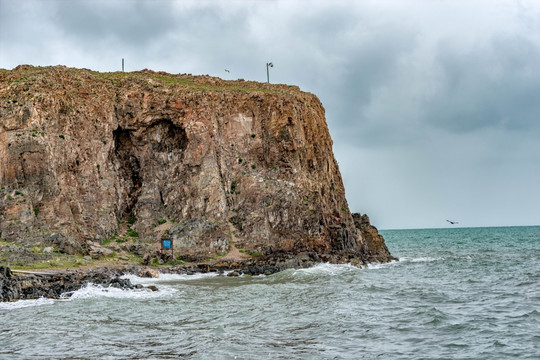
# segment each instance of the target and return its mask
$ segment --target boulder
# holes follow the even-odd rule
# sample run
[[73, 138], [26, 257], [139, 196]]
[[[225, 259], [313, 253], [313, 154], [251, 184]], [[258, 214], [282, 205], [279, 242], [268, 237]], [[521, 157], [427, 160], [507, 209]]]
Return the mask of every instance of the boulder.
[[153, 269], [152, 269], [144, 268], [146, 269], [141, 269], [138, 274], [138, 276], [146, 278], [158, 278], [159, 276], [159, 272]]

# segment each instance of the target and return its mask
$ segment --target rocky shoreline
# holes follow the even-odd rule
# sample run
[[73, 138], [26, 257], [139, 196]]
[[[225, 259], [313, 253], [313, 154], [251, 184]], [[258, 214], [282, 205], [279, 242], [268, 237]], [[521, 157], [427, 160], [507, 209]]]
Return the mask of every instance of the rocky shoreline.
[[[122, 266], [103, 266], [92, 268], [84, 268], [60, 270], [51, 270], [29, 271], [13, 270], [5, 266], [0, 266], [0, 301], [12, 301], [28, 299], [35, 299], [43, 297], [56, 299], [63, 298], [69, 298], [73, 293], [89, 284], [125, 289], [141, 289], [145, 286], [133, 283], [128, 279], [121, 278], [125, 275], [132, 274], [142, 277], [158, 277], [160, 273], [192, 275], [200, 273], [208, 273], [212, 272], [229, 276], [252, 275], [268, 275], [291, 268], [304, 268], [311, 267], [323, 262], [338, 263], [349, 263], [360, 267], [368, 263], [357, 258], [353, 254], [323, 255], [312, 252], [307, 252], [294, 255], [285, 253], [268, 258], [264, 257], [238, 261], [234, 260], [224, 260], [211, 263], [199, 263], [186, 265], [166, 266], [157, 267], [134, 264]], [[149, 286], [152, 291], [157, 291], [157, 287]]]
[[101, 269], [50, 271], [24, 271], [26, 272], [13, 271], [8, 267], [0, 267], [0, 301], [11, 301], [27, 299], [35, 299], [43, 297], [57, 299], [63, 297], [69, 297], [74, 292], [90, 283], [107, 287], [112, 286], [112, 287], [128, 289], [137, 288], [127, 279], [120, 279], [121, 274]]

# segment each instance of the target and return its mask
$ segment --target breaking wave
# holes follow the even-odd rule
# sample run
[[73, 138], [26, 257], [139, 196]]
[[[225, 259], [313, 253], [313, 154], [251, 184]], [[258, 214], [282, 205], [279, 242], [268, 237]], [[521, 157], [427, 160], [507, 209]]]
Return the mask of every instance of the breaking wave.
[[12, 310], [29, 307], [34, 307], [53, 304], [55, 301], [54, 299], [42, 298], [37, 298], [39, 299], [21, 300], [10, 302], [0, 302], [0, 310]]
[[169, 283], [183, 281], [198, 280], [206, 278], [210, 278], [219, 276], [220, 274], [213, 272], [209, 273], [196, 273], [192, 275], [183, 274], [179, 274], [159, 273], [159, 277], [155, 278], [140, 277], [132, 274], [124, 275], [121, 278], [130, 280], [132, 284], [151, 285], [163, 283]]
[[292, 270], [293, 274], [325, 275], [339, 275], [346, 272], [355, 272], [361, 269], [350, 264], [340, 264], [322, 263], [316, 265], [312, 267], [300, 269]]
[[366, 268], [371, 270], [392, 267], [396, 266], [400, 264], [400, 261], [396, 260], [393, 260], [387, 263], [369, 263]]
[[95, 285], [90, 283], [78, 290], [73, 292], [62, 294], [61, 298], [65, 300], [73, 300], [95, 298], [133, 299], [148, 299], [169, 296], [179, 291], [172, 287], [164, 286], [160, 287], [157, 291], [153, 291], [147, 288], [137, 289], [123, 289], [111, 287], [104, 287], [100, 285]]
[[4, 310], [9, 311], [29, 307], [36, 307], [46, 305], [51, 305], [59, 301], [71, 301], [84, 299], [99, 298], [130, 299], [148, 299], [168, 297], [180, 291], [173, 287], [164, 285], [159, 287], [157, 292], [148, 288], [134, 289], [123, 289], [111, 287], [104, 287], [100, 285], [95, 285], [90, 283], [78, 290], [72, 292], [68, 292], [61, 295], [60, 299], [41, 298], [35, 299], [26, 299], [9, 302], [0, 302], [0, 311]]
[[367, 265], [367, 269], [373, 270], [386, 268], [403, 265], [410, 263], [426, 263], [444, 260], [446, 259], [443, 257], [419, 257], [415, 258], [411, 257], [402, 257], [398, 260], [393, 260], [387, 263], [370, 263]]

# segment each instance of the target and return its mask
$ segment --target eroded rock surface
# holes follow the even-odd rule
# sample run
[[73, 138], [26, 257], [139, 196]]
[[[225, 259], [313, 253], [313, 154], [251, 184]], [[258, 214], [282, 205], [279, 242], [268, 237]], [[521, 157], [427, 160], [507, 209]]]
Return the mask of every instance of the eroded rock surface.
[[[18, 244], [51, 246], [67, 254], [96, 252], [96, 245], [130, 227], [139, 244], [155, 244], [165, 231], [173, 237], [176, 254], [192, 262], [225, 255], [234, 249], [259, 257], [281, 254], [320, 254], [336, 261], [388, 261], [391, 257], [381, 236], [363, 221], [353, 217], [349, 210], [340, 173], [332, 152], [332, 141], [325, 122], [324, 109], [317, 97], [292, 86], [264, 84], [244, 81], [227, 81], [206, 76], [176, 75], [146, 71], [130, 73], [99, 73], [84, 69], [20, 66], [13, 70], [0, 72], [0, 238]], [[170, 225], [164, 230], [162, 221]]]

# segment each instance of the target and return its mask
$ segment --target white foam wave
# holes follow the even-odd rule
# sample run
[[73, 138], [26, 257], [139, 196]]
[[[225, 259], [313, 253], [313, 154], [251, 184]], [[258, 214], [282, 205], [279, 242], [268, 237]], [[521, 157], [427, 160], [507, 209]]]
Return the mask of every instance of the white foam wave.
[[130, 280], [133, 285], [137, 284], [146, 285], [173, 282], [195, 280], [219, 276], [219, 274], [214, 272], [209, 273], [196, 273], [192, 275], [182, 274], [177, 274], [159, 273], [159, 278], [151, 278], [141, 277], [132, 274], [124, 275], [121, 278]]
[[40, 298], [36, 299], [24, 300], [20, 300], [13, 302], [0, 302], [0, 310], [13, 310], [28, 307], [33, 307], [53, 304], [56, 300], [45, 298]]
[[400, 259], [400, 260], [404, 262], [414, 262], [412, 263], [421, 262], [431, 262], [435, 261], [444, 260], [444, 258], [442, 257], [424, 257], [414, 258], [404, 257]]
[[367, 269], [371, 269], [372, 270], [386, 268], [395, 266], [399, 264], [399, 261], [395, 260], [392, 260], [392, 261], [385, 263], [370, 263], [367, 265]]
[[444, 260], [444, 257], [420, 257], [416, 258], [408, 257], [402, 257], [398, 260], [393, 260], [387, 263], [372, 263], [368, 264], [367, 268], [372, 270], [385, 268], [399, 265], [407, 263], [415, 263], [432, 262], [437, 261]]
[[321, 263], [312, 267], [294, 270], [293, 274], [325, 275], [337, 275], [346, 272], [357, 271], [361, 269], [350, 264], [337, 264], [325, 263]]
[[94, 298], [108, 298], [123, 299], [127, 298], [132, 299], [147, 299], [168, 296], [175, 293], [179, 290], [172, 287], [164, 286], [158, 288], [158, 291], [153, 291], [147, 288], [137, 289], [122, 289], [111, 287], [104, 287], [100, 285], [95, 285], [90, 283], [84, 287], [72, 293], [67, 293], [60, 296], [64, 299], [72, 300]]

